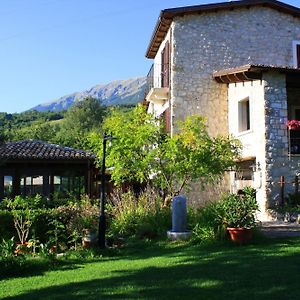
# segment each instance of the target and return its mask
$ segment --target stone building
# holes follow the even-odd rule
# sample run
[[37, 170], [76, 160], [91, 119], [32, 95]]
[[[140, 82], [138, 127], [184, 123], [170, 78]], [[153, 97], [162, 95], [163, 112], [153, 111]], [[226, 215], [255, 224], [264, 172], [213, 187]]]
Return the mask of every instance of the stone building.
[[[149, 103], [148, 110], [157, 115], [164, 115], [168, 130], [173, 133], [176, 120], [183, 119], [188, 115], [197, 114], [206, 116], [209, 132], [213, 135], [232, 135], [239, 139], [243, 145], [242, 158], [238, 171], [230, 172], [230, 180], [222, 185], [228, 190], [235, 191], [246, 185], [251, 185], [257, 189], [257, 197], [260, 207], [262, 220], [268, 218], [267, 209], [274, 206], [280, 202], [280, 187], [278, 183], [281, 176], [285, 176], [286, 181], [291, 181], [300, 169], [300, 136], [296, 130], [288, 130], [287, 121], [293, 119], [300, 120], [300, 9], [275, 0], [246, 0], [166, 9], [161, 11], [146, 53], [146, 57], [155, 61], [147, 76], [150, 84], [146, 99]], [[220, 191], [215, 188], [209, 189], [206, 196], [195, 186], [190, 196], [192, 200], [198, 202], [208, 199]]]

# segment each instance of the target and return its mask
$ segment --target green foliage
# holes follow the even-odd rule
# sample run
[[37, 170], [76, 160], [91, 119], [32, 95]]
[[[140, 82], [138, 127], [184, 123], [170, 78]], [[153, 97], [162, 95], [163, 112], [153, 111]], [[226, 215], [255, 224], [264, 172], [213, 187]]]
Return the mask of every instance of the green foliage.
[[[210, 137], [207, 131], [204, 118], [197, 116], [188, 117], [184, 122], [180, 122], [176, 132], [172, 137], [165, 134], [162, 127], [158, 125], [159, 121], [153, 115], [147, 114], [143, 106], [138, 106], [131, 111], [125, 113], [114, 109], [104, 122], [103, 128], [114, 136], [113, 145], [107, 149], [106, 161], [108, 166], [112, 166], [112, 180], [118, 185], [125, 182], [153, 183], [167, 195], [172, 196], [180, 193], [184, 187], [188, 188], [193, 181], [200, 181], [203, 186], [221, 177], [226, 169], [234, 165], [234, 159], [239, 155], [239, 145], [237, 141], [227, 137]], [[93, 147], [98, 155], [100, 166], [102, 155], [102, 136], [94, 134], [90, 138]]]
[[99, 100], [89, 97], [82, 101], [78, 102], [71, 107], [67, 112], [63, 121], [61, 124], [60, 130], [57, 134], [59, 143], [65, 145], [76, 148], [83, 149], [88, 149], [87, 137], [89, 133], [94, 131], [97, 132], [101, 131], [102, 122], [104, 117], [106, 113], [106, 108], [102, 107]]
[[[19, 195], [13, 199], [6, 199], [1, 203], [0, 210], [0, 226], [0, 237], [6, 238], [17, 235], [22, 245], [29, 239], [30, 244], [37, 240], [44, 245], [43, 247], [49, 249], [54, 246], [59, 250], [75, 244], [80, 240], [83, 234], [83, 229], [89, 228], [96, 231], [98, 223], [99, 209], [97, 204], [85, 197], [80, 200], [76, 200], [71, 199], [63, 205], [52, 208], [51, 204], [44, 201], [40, 196], [23, 198]], [[13, 231], [15, 226], [16, 233]], [[46, 251], [45, 249], [40, 251]]]
[[13, 220], [12, 212], [6, 209], [0, 209], [0, 239], [6, 239], [10, 238], [15, 235], [15, 230]]
[[297, 195], [294, 193], [288, 193], [287, 197], [286, 202], [287, 205], [292, 207], [293, 206], [295, 207], [299, 205], [300, 203], [299, 204], [300, 198], [299, 194], [297, 199]]
[[221, 201], [222, 208], [224, 212], [224, 223], [227, 227], [240, 228], [244, 227], [247, 228], [253, 228], [255, 225], [255, 213], [259, 208], [256, 199], [256, 192], [253, 188], [247, 187], [243, 189], [243, 193], [239, 194], [230, 194], [225, 197]]
[[0, 113], [0, 127], [4, 131], [2, 132], [5, 141], [13, 140], [30, 139], [39, 139], [47, 141], [50, 141], [51, 134], [53, 133], [52, 126], [48, 125], [55, 121], [62, 119], [64, 115], [64, 112], [45, 112], [31, 111], [27, 111], [22, 113], [17, 114]]
[[[149, 113], [148, 115], [142, 106], [137, 106], [135, 109], [126, 111], [118, 109], [113, 109], [103, 123], [103, 131], [112, 132], [114, 138], [112, 147], [108, 147], [106, 159], [107, 166], [113, 166], [112, 176], [112, 180], [118, 185], [124, 182], [135, 182], [144, 183], [148, 182], [152, 172], [150, 167], [156, 156], [156, 151], [153, 151], [153, 145], [155, 145], [160, 135], [160, 129], [156, 125], [156, 121]], [[94, 133], [90, 137], [91, 144], [99, 159], [98, 164], [101, 165], [102, 151], [102, 136]]]
[[162, 207], [161, 204], [161, 200], [154, 190], [149, 188], [141, 194], [137, 198], [131, 190], [123, 194], [121, 190], [116, 191], [111, 198], [111, 205], [108, 210], [110, 218], [108, 233], [109, 237], [114, 240], [120, 237], [152, 238], [153, 238], [165, 233], [171, 226], [171, 213], [170, 208]]
[[99, 100], [89, 97], [75, 104], [66, 112], [44, 112], [30, 111], [18, 114], [14, 114], [0, 113], [0, 126], [1, 130], [0, 135], [3, 137], [4, 141], [12, 141], [29, 139], [42, 140], [47, 142], [60, 144], [71, 147], [82, 149], [88, 149], [87, 137], [90, 132], [94, 131], [98, 132], [101, 131], [101, 125], [106, 112], [106, 108], [102, 107]]
[[192, 238], [193, 242], [199, 243], [217, 240], [224, 240], [226, 233], [226, 228], [223, 223], [224, 213], [222, 205], [220, 201], [212, 202], [205, 205], [205, 206], [198, 209], [189, 209], [188, 214], [188, 218], [189, 226], [192, 230], [193, 235]]
[[172, 136], [167, 136], [157, 148], [157, 158], [156, 173], [157, 175], [154, 180], [156, 184], [166, 190], [169, 195], [175, 195], [180, 193], [184, 187], [188, 188], [192, 182], [197, 181], [201, 183], [203, 187], [207, 184], [221, 177], [225, 170], [235, 165], [235, 159], [239, 154], [239, 142], [228, 137], [210, 137], [207, 131], [204, 118], [196, 115], [185, 118], [187, 119], [183, 122], [179, 122], [177, 132]]
[[[14, 224], [16, 230], [19, 238], [20, 243], [23, 244], [27, 241], [29, 235], [29, 231], [36, 214], [35, 215], [35, 210], [31, 209], [31, 205], [35, 206], [41, 201], [41, 197], [39, 195], [33, 198], [22, 198], [21, 196], [17, 196], [13, 199], [5, 199], [4, 203], [8, 206], [6, 207], [11, 210], [13, 216]], [[32, 201], [28, 200], [31, 199]]]
[[7, 258], [12, 256], [14, 255], [15, 247], [15, 241], [13, 236], [12, 238], [5, 240], [6, 239], [2, 239], [2, 242], [0, 244], [0, 256], [3, 257]]

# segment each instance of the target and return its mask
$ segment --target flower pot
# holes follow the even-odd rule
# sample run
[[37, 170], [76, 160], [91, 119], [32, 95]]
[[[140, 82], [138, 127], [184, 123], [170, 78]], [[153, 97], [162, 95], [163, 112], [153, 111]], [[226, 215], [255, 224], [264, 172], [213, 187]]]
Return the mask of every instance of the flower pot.
[[86, 230], [84, 236], [82, 238], [82, 245], [84, 248], [88, 248], [92, 246], [93, 245], [95, 245], [97, 237], [96, 233], [92, 232], [91, 232], [88, 230]]
[[13, 252], [17, 255], [24, 254], [28, 254], [30, 251], [29, 243], [27, 242], [22, 243], [24, 244], [20, 243], [16, 243], [16, 250]]
[[244, 244], [248, 242], [252, 239], [253, 235], [253, 229], [251, 228], [227, 228], [228, 231], [230, 235], [231, 240], [235, 243], [240, 244]]

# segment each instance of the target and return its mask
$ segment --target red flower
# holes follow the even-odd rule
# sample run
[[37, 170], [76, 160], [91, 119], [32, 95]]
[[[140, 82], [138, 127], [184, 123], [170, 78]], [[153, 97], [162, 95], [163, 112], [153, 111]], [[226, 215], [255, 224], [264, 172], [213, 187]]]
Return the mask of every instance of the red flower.
[[296, 120], [292, 119], [294, 120], [289, 120], [287, 123], [288, 130], [289, 129], [296, 129], [300, 128], [300, 121]]

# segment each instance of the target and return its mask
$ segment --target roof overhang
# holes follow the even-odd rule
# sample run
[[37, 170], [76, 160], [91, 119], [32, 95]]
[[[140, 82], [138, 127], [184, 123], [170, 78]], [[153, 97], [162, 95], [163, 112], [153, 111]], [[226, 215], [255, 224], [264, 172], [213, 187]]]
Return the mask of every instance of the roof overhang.
[[247, 64], [239, 67], [221, 70], [213, 73], [213, 78], [219, 83], [226, 83], [224, 84], [258, 80], [263, 80], [263, 73], [270, 72], [270, 71], [282, 73], [286, 74], [287, 86], [292, 87], [300, 87], [300, 69], [296, 68], [284, 67], [273, 66], [259, 65], [255, 65]]
[[161, 43], [164, 39], [167, 33], [174, 18], [192, 14], [199, 14], [211, 12], [216, 12], [222, 10], [230, 10], [244, 8], [248, 8], [256, 6], [268, 7], [284, 13], [290, 14], [295, 17], [300, 17], [300, 8], [293, 6], [287, 4], [279, 1], [271, 0], [245, 0], [239, 1], [226, 2], [211, 4], [191, 6], [182, 7], [166, 9], [161, 11], [148, 46], [146, 53], [146, 58], [154, 58], [158, 50]]

